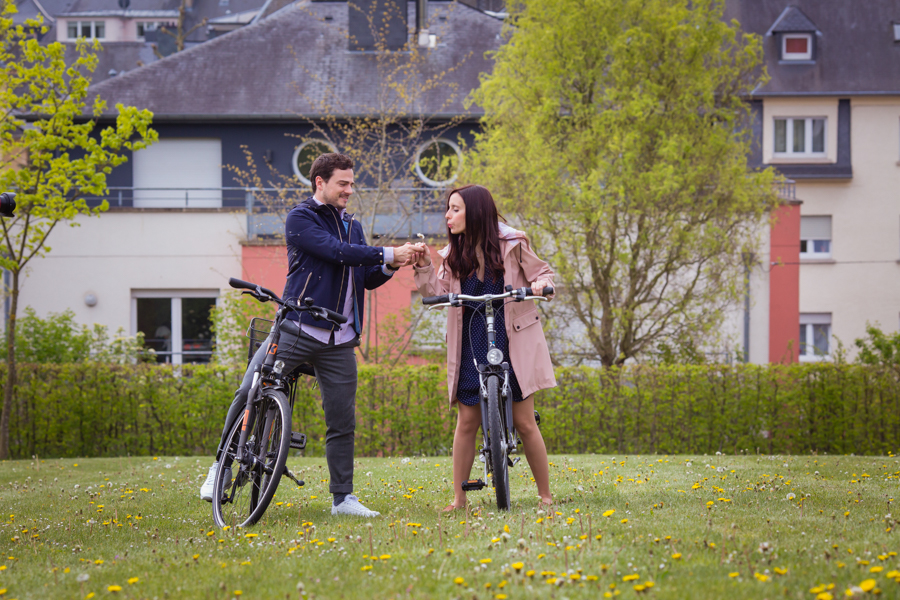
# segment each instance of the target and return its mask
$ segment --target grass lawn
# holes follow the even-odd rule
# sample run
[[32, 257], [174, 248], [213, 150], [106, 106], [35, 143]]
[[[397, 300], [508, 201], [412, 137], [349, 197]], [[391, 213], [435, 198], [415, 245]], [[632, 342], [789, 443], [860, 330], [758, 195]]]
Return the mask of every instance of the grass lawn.
[[439, 517], [438, 510], [450, 500], [450, 458], [359, 459], [356, 470], [356, 489], [364, 504], [383, 513], [372, 521], [331, 517], [325, 459], [291, 458], [288, 464], [308, 482], [301, 490], [285, 479], [263, 522], [249, 530], [219, 530], [213, 526], [210, 506], [196, 495], [210, 462], [206, 457], [151, 457], [110, 459], [17, 461], [0, 463], [0, 600], [32, 598], [479, 598], [595, 598], [607, 595], [628, 598], [839, 598], [848, 592], [900, 599], [900, 546], [891, 504], [898, 491], [900, 463], [895, 457], [807, 456], [551, 456], [552, 487], [559, 503], [548, 515], [540, 512], [525, 460], [511, 471], [514, 510], [497, 513], [490, 488], [470, 494], [470, 512]]

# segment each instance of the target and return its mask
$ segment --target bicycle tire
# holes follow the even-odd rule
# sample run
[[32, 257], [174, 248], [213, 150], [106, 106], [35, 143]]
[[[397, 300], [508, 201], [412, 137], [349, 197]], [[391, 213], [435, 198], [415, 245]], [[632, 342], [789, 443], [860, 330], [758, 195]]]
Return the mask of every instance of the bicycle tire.
[[247, 449], [258, 459], [251, 468], [239, 466], [234, 462], [243, 422], [239, 417], [228, 438], [229, 442], [220, 459], [213, 492], [213, 508], [214, 520], [218, 526], [248, 527], [256, 523], [266, 511], [274, 495], [282, 476], [289, 451], [291, 419], [290, 407], [285, 395], [278, 391], [269, 391], [264, 394], [254, 423], [248, 423], [251, 433], [248, 437]]
[[491, 375], [487, 380], [489, 432], [491, 463], [493, 474], [493, 483], [499, 510], [508, 510], [510, 506], [510, 495], [507, 458], [506, 453], [502, 449], [502, 444], [506, 437], [505, 429], [501, 419], [499, 399], [499, 378]]

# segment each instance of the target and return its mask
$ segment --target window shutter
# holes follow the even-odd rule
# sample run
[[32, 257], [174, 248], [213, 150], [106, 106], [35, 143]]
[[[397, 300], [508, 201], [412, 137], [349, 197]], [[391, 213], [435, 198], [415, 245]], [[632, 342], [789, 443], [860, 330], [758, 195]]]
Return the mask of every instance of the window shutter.
[[801, 216], [800, 238], [804, 240], [832, 240], [832, 216]]

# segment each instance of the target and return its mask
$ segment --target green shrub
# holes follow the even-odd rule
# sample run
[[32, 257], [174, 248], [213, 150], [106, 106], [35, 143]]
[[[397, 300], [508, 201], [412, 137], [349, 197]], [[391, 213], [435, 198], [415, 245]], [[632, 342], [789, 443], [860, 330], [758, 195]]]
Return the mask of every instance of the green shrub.
[[[537, 406], [542, 416], [542, 431], [550, 453], [790, 453], [885, 454], [900, 447], [900, 383], [896, 369], [881, 367], [816, 363], [781, 366], [667, 365], [609, 369], [569, 368], [557, 370], [558, 388], [538, 393]], [[14, 457], [212, 454], [217, 444], [229, 404], [243, 371], [221, 365], [78, 364], [22, 364], [10, 426], [10, 446]], [[356, 453], [360, 456], [446, 454], [451, 445], [456, 413], [447, 409], [445, 369], [434, 365], [387, 368], [361, 364], [357, 397]], [[308, 434], [308, 455], [323, 455], [325, 429], [319, 392], [306, 377], [298, 383], [293, 428]], [[6, 371], [0, 364], [0, 382]]]
[[49, 313], [46, 318], [40, 318], [32, 307], [26, 307], [23, 315], [18, 318], [16, 330], [16, 358], [18, 362], [31, 363], [51, 363], [58, 364], [91, 361], [122, 364], [135, 362], [139, 360], [155, 360], [154, 354], [143, 351], [143, 334], [139, 333], [135, 336], [127, 336], [121, 328], [110, 338], [107, 326], [96, 324], [90, 327], [76, 323], [74, 313], [70, 308], [61, 313]]

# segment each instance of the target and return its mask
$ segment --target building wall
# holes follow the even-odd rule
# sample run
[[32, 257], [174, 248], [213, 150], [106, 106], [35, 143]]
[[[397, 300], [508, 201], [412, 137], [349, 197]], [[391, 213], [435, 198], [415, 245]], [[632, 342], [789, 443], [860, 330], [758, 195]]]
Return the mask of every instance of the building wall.
[[867, 322], [878, 322], [886, 332], [897, 331], [900, 318], [900, 181], [900, 96], [852, 97], [851, 104], [852, 123], [851, 138], [853, 179], [840, 181], [817, 180], [797, 182], [797, 197], [802, 201], [801, 216], [831, 215], [832, 219], [832, 259], [823, 261], [803, 261], [800, 270], [800, 313], [832, 313], [832, 343], [835, 337], [850, 347], [854, 339], [864, 336]]
[[[241, 274], [241, 240], [246, 236], [246, 215], [242, 213], [215, 211], [111, 211], [94, 218], [81, 217], [76, 220], [80, 227], [59, 226], [50, 235], [48, 244], [53, 250], [44, 258], [34, 260], [23, 283], [20, 298], [20, 310], [32, 306], [40, 316], [69, 309], [74, 311], [78, 322], [86, 324], [98, 323], [108, 326], [113, 333], [120, 327], [133, 334], [132, 290], [226, 290], [228, 278]], [[93, 294], [98, 300], [92, 308], [84, 303], [87, 294]]]

